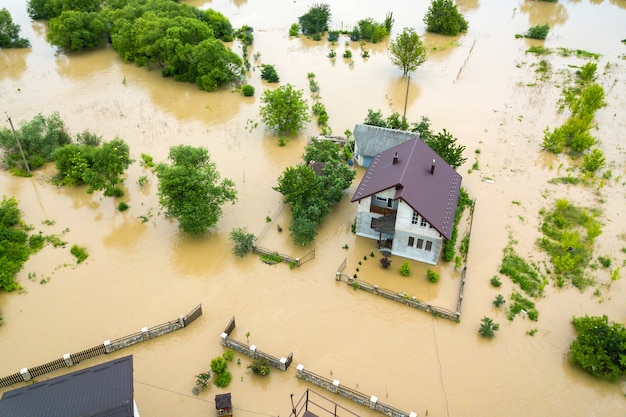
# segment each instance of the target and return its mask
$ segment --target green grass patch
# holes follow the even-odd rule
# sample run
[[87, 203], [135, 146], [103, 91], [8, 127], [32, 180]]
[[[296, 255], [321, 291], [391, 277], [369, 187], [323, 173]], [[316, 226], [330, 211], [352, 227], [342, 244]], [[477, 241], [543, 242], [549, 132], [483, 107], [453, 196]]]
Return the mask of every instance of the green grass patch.
[[504, 250], [504, 255], [499, 273], [508, 276], [512, 281], [519, 285], [522, 290], [531, 297], [536, 297], [542, 294], [544, 288], [546, 283], [540, 278], [536, 269], [517, 254], [511, 245], [508, 245]]
[[544, 237], [539, 239], [538, 244], [549, 256], [554, 267], [554, 273], [558, 276], [562, 276], [571, 280], [572, 284], [582, 290], [594, 283], [593, 279], [586, 274], [586, 270], [593, 256], [593, 247], [594, 241], [602, 232], [600, 222], [596, 219], [599, 214], [597, 210], [581, 208], [573, 205], [563, 198], [556, 202], [554, 209], [548, 212], [541, 210], [544, 220], [541, 227]]
[[534, 302], [525, 298], [521, 294], [517, 292], [513, 292], [511, 295], [511, 303], [507, 313], [508, 320], [512, 321], [515, 317], [517, 315], [523, 312], [525, 312], [530, 320], [537, 321], [538, 319], [539, 313], [536, 309]]
[[282, 258], [279, 254], [275, 253], [273, 254], [262, 254], [260, 257], [261, 261], [267, 264], [271, 265], [276, 264], [282, 262]]
[[577, 185], [583, 182], [584, 181], [580, 178], [571, 176], [566, 176], [568, 177], [557, 177], [550, 180], [549, 179], [549, 183], [554, 184], [560, 184]]
[[553, 53], [552, 49], [537, 45], [538, 46], [533, 46], [526, 50], [526, 53], [533, 53], [537, 55], [548, 55]]
[[70, 251], [72, 255], [76, 257], [77, 261], [77, 263], [80, 263], [87, 259], [89, 255], [88, 254], [86, 250], [86, 248], [74, 244], [71, 249]]
[[583, 58], [598, 59], [602, 55], [600, 54], [578, 49], [573, 49], [558, 47], [557, 50], [559, 55], [564, 57], [568, 57], [573, 55], [579, 58]]

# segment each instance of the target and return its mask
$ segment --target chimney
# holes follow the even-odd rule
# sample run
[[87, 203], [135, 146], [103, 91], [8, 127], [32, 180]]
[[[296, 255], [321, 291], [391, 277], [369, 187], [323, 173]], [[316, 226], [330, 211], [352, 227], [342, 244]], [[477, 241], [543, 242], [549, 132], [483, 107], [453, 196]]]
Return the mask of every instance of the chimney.
[[396, 151], [393, 158], [393, 163], [394, 165], [398, 163], [398, 154]]
[[434, 175], [435, 167], [435, 159], [432, 160], [432, 165], [430, 171], [431, 175]]

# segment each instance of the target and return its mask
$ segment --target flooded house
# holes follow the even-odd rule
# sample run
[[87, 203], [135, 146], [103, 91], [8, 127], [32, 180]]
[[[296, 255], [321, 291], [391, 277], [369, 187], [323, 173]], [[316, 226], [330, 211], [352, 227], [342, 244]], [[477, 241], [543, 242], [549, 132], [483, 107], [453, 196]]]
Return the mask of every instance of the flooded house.
[[356, 217], [356, 235], [376, 240], [378, 249], [387, 251], [394, 255], [434, 265], [438, 263], [444, 241], [450, 239], [452, 232], [462, 177], [435, 152], [418, 137], [414, 138], [381, 152], [374, 156], [351, 201], [358, 202]]

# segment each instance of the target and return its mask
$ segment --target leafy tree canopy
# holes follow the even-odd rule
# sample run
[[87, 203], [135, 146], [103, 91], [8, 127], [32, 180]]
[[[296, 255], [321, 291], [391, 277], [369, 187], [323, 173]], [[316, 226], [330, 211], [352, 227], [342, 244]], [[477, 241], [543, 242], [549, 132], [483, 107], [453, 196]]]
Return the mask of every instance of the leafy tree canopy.
[[452, 167], [457, 170], [467, 159], [463, 157], [463, 153], [466, 147], [463, 145], [457, 145], [457, 138], [453, 137], [445, 128], [443, 131], [431, 136], [423, 141], [428, 145]]
[[228, 201], [234, 203], [237, 198], [234, 182], [229, 179], [220, 180], [220, 175], [205, 148], [179, 145], [170, 148], [168, 159], [170, 164], [163, 163], [158, 165], [156, 170], [159, 181], [158, 189], [159, 201], [167, 214], [177, 219], [181, 230], [190, 234], [199, 234], [216, 224], [222, 214], [221, 206]]
[[49, 25], [48, 40], [53, 44], [70, 51], [76, 51], [101, 45], [105, 43], [107, 34], [106, 21], [100, 14], [93, 12], [71, 11], [64, 11], [60, 16], [50, 19]]
[[[66, 129], [65, 125], [58, 112], [56, 112], [47, 117], [39, 114], [31, 120], [27, 122], [22, 122], [16, 132], [30, 169], [35, 169], [41, 167], [46, 162], [51, 161], [53, 152], [58, 148], [71, 142], [71, 138]], [[4, 158], [2, 164], [5, 169], [14, 168], [25, 170], [18, 143], [15, 139], [13, 132], [8, 128], [2, 128], [0, 131], [0, 146], [4, 151]]]
[[309, 108], [307, 103], [303, 96], [303, 91], [295, 89], [290, 83], [273, 90], [265, 90], [261, 99], [262, 104], [260, 110], [261, 117], [266, 126], [276, 131], [280, 137], [291, 136], [296, 135], [311, 119], [308, 113]]
[[466, 32], [468, 28], [468, 22], [460, 13], [452, 0], [432, 0], [428, 10], [423, 20], [427, 27], [427, 31], [430, 32], [451, 36], [455, 36], [460, 32]]
[[570, 351], [573, 362], [594, 376], [613, 380], [626, 374], [626, 329], [622, 323], [614, 323], [610, 324], [606, 315], [599, 317], [590, 317], [586, 315], [582, 317], [574, 317], [572, 322], [577, 332], [577, 337], [570, 346]]
[[417, 69], [426, 59], [426, 50], [419, 35], [411, 28], [406, 28], [393, 40], [392, 40], [389, 48], [390, 58], [393, 64], [403, 70], [403, 75], [407, 75], [408, 73]]
[[230, 238], [233, 243], [233, 253], [237, 256], [242, 257], [254, 249], [254, 242], [256, 238], [254, 234], [248, 232], [246, 228], [234, 228], [230, 233]]
[[318, 141], [314, 139], [306, 148], [303, 157], [303, 164], [293, 167], [287, 167], [283, 173], [278, 179], [278, 186], [273, 188], [278, 191], [285, 197], [285, 201], [292, 205], [292, 221], [290, 229], [294, 243], [304, 245], [312, 242], [317, 234], [317, 229], [332, 206], [339, 202], [343, 196], [343, 191], [349, 187], [355, 175], [355, 171], [349, 168], [342, 159], [343, 153], [340, 146], [330, 141]]
[[65, 11], [98, 12], [101, 8], [102, 0], [29, 0], [27, 8], [29, 16], [34, 20], [45, 19], [49, 19], [60, 16]]
[[311, 35], [324, 32], [328, 30], [328, 23], [331, 16], [330, 5], [325, 3], [316, 3], [308, 11], [308, 12], [298, 18], [299, 24], [303, 34], [307, 35]]
[[20, 27], [18, 24], [13, 23], [12, 17], [7, 9], [0, 9], [0, 48], [23, 48], [30, 47], [30, 43], [28, 39], [19, 37]]

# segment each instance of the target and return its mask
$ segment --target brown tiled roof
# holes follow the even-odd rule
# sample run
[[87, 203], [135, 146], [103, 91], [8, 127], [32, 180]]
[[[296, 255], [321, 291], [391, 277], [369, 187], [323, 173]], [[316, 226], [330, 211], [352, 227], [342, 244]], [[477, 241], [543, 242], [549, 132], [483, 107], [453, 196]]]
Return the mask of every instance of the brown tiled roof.
[[352, 202], [360, 200], [390, 188], [396, 188], [394, 199], [401, 199], [421, 215], [442, 235], [448, 240], [451, 236], [462, 177], [437, 154], [418, 137], [408, 141], [380, 153], [376, 155], [351, 200]]

